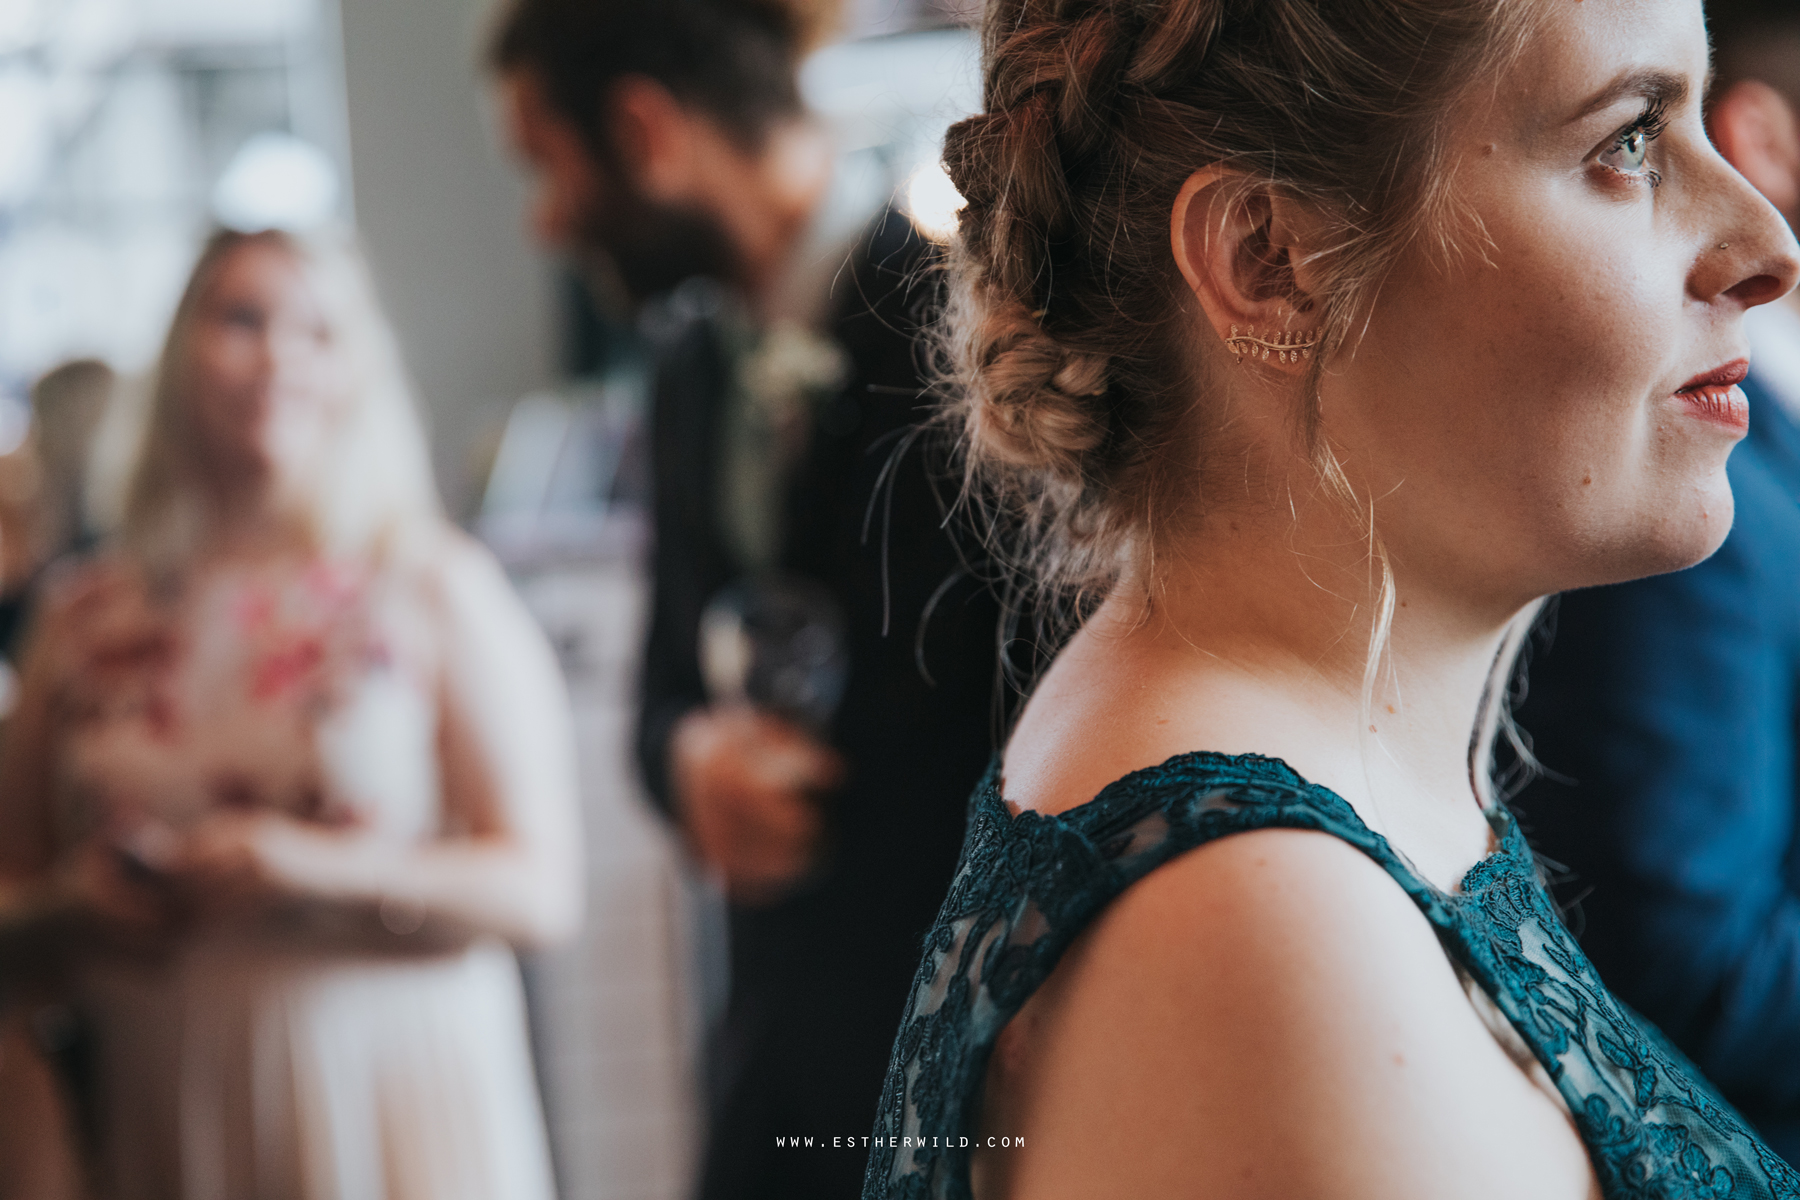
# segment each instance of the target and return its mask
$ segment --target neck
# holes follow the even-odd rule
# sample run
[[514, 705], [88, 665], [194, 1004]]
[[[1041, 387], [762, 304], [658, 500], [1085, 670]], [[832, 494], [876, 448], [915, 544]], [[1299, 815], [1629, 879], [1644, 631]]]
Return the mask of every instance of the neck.
[[[1291, 754], [1316, 761], [1312, 769], [1354, 800], [1354, 792], [1439, 798], [1467, 796], [1473, 787], [1469, 745], [1497, 653], [1518, 610], [1468, 602], [1395, 564], [1389, 592], [1363, 530], [1312, 482], [1294, 479], [1281, 489], [1280, 503], [1222, 509], [1158, 550], [1158, 566], [1126, 580], [1102, 610], [1099, 628], [1145, 641], [1152, 657], [1208, 674], [1224, 673], [1266, 698], [1273, 709], [1290, 710], [1306, 731]], [[1319, 498], [1289, 504], [1289, 496]]]
[[204, 491], [206, 524], [202, 544], [202, 558], [262, 558], [309, 551], [312, 541], [291, 503], [285, 503], [272, 482], [247, 480], [230, 483], [216, 481]]
[[[1391, 592], [1357, 514], [1330, 494], [1305, 452], [1297, 452], [1277, 405], [1250, 406], [1203, 433], [1215, 469], [1180, 484], [1198, 503], [1171, 511], [1155, 543], [1059, 655], [1035, 690], [1005, 749], [1002, 785], [1009, 802], [1054, 813], [1084, 802], [1125, 774], [1192, 750], [1273, 755], [1345, 799], [1438, 885], [1451, 888], [1489, 847], [1490, 829], [1477, 808], [1486, 787], [1477, 788], [1469, 747], [1496, 656], [1533, 598], [1496, 599], [1494, 579], [1475, 577], [1484, 563], [1434, 564], [1423, 550], [1415, 556], [1433, 570], [1417, 570], [1399, 553], [1391, 564]], [[1377, 522], [1402, 532], [1406, 522], [1378, 514]]]

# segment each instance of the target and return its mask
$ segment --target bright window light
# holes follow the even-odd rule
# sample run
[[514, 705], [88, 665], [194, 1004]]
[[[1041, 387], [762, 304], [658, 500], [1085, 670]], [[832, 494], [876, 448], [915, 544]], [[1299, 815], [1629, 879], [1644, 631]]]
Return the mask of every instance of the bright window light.
[[0, 53], [13, 53], [30, 47], [38, 40], [45, 9], [44, 0], [8, 0], [0, 5]]
[[337, 171], [329, 156], [308, 142], [286, 133], [259, 133], [247, 141], [230, 162], [217, 184], [212, 202], [215, 214], [225, 226], [248, 232], [272, 228], [302, 231], [319, 227], [336, 216], [340, 185]]
[[0, 209], [15, 206], [35, 191], [47, 167], [52, 144], [48, 88], [42, 76], [34, 69], [21, 67], [0, 68]]
[[50, 6], [52, 15], [45, 28], [48, 39], [45, 52], [59, 72], [102, 70], [129, 51], [137, 36], [137, 6], [124, 0], [62, 0]]
[[946, 242], [957, 233], [959, 214], [966, 203], [940, 164], [932, 163], [918, 170], [907, 183], [904, 194], [904, 208], [919, 232], [934, 241]]

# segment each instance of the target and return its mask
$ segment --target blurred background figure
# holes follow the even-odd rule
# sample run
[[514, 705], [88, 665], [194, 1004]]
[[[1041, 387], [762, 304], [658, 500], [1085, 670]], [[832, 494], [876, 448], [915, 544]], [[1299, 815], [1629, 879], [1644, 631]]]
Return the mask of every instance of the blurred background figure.
[[55, 1027], [61, 1014], [45, 1002], [54, 1003], [56, 990], [50, 969], [57, 955], [52, 943], [64, 932], [48, 917], [46, 898], [36, 887], [0, 884], [0, 1196], [41, 1198], [45, 1200], [92, 1200], [82, 1167], [80, 1140], [68, 1086], [58, 1075], [45, 1043], [65, 1041], [68, 1029]]
[[196, 253], [214, 221], [242, 228], [303, 227], [349, 216], [347, 125], [335, 3], [330, 0], [186, 0], [178, 5], [109, 0], [9, 0], [0, 11], [0, 450], [11, 449], [24, 429], [28, 385], [60, 364], [91, 357], [129, 376], [150, 366]]
[[114, 395], [116, 376], [112, 369], [99, 359], [78, 359], [53, 368], [31, 386], [28, 434], [15, 451], [0, 457], [0, 655], [12, 655], [31, 598], [32, 586], [45, 566], [68, 553], [88, 547], [93, 533], [88, 520], [88, 459], [94, 435]]
[[208, 245], [177, 308], [154, 385], [118, 533], [92, 559], [57, 578], [37, 607], [21, 667], [21, 695], [0, 742], [0, 881], [16, 904], [60, 925], [74, 1003], [94, 1026], [101, 1192], [116, 1197], [547, 1197], [554, 1194], [512, 946], [565, 939], [579, 922], [579, 843], [567, 705], [550, 651], [489, 556], [443, 519], [400, 362], [355, 255], [338, 243], [277, 233], [222, 233]]
[[76, 1131], [64, 1091], [40, 1048], [26, 1008], [13, 1004], [0, 1019], [0, 1195], [58, 1200], [87, 1200], [90, 1196], [78, 1156]]
[[[961, 840], [965, 797], [990, 758], [997, 715], [999, 611], [948, 532], [932, 479], [944, 466], [909, 439], [931, 406], [914, 337], [932, 301], [922, 215], [889, 211], [853, 246], [818, 247], [833, 201], [830, 132], [805, 105], [798, 64], [835, 13], [826, 6], [747, 0], [518, 0], [500, 21], [492, 53], [512, 139], [533, 174], [532, 228], [576, 259], [602, 314], [638, 333], [650, 402], [655, 592], [643, 676], [638, 755], [650, 790], [730, 897], [730, 998], [710, 1059], [709, 1141], [699, 1194], [710, 1197], [855, 1195], [865, 1147], [783, 1149], [776, 1138], [860, 1129], [870, 1121], [917, 945], [946, 889]], [[840, 638], [849, 673], [841, 705], [788, 704], [744, 686], [759, 653], [805, 657], [768, 639], [785, 620], [792, 636]], [[831, 691], [832, 653], [821, 654], [815, 695]], [[816, 313], [828, 337], [808, 332], [801, 320]], [[825, 59], [814, 80], [843, 67]]]
[[[1586, 951], [1617, 993], [1663, 1028], [1788, 1161], [1800, 1166], [1800, 592], [1800, 307], [1792, 296], [1749, 314], [1751, 430], [1728, 464], [1737, 508], [1731, 534], [1712, 559], [1681, 573], [1561, 596], [1554, 614], [1554, 640], [1530, 662], [1528, 697], [1517, 715], [1547, 773], [1517, 801], [1539, 848], [1568, 872], [1562, 889]], [[1708, 123], [1716, 147], [1798, 229], [1800, 219], [1800, 10], [1785, 0], [1708, 0], [1716, 76]]]
[[[29, 885], [17, 890], [0, 887], [0, 1195], [74, 1199], [89, 1194], [81, 1169], [74, 1107], [45, 1047], [67, 1046], [72, 1031], [48, 969], [56, 957], [52, 943], [61, 931], [46, 918], [45, 897]], [[9, 713], [19, 697], [14, 659], [33, 597], [46, 565], [86, 546], [91, 537], [86, 518], [87, 453], [96, 428], [113, 396], [116, 374], [102, 360], [76, 359], [48, 371], [31, 385], [29, 428], [13, 452], [0, 456], [0, 719]]]
[[[212, 228], [355, 228], [420, 395], [444, 507], [491, 546], [555, 649], [574, 704], [588, 885], [586, 926], [575, 942], [521, 957], [538, 1071], [562, 1194], [605, 1200], [663, 1200], [689, 1194], [700, 1132], [699, 1029], [724, 1006], [724, 907], [652, 807], [632, 752], [648, 601], [649, 349], [628, 296], [615, 310], [594, 303], [597, 254], [533, 254], [524, 215], [532, 197], [497, 136], [498, 92], [482, 65], [498, 2], [286, 0], [11, 0], [0, 4], [0, 472], [29, 486], [36, 477], [31, 386], [63, 364], [91, 358], [118, 373], [116, 395], [89, 453], [90, 518], [98, 532], [117, 527], [153, 364], [195, 258]], [[847, 0], [829, 40], [799, 65], [799, 100], [822, 128], [827, 183], [751, 325], [781, 331], [749, 371], [770, 393], [853, 366], [865, 377], [838, 389], [808, 383], [809, 414], [864, 412], [862, 421], [829, 424], [863, 493], [888, 456], [886, 443], [857, 459], [859, 441], [912, 420], [907, 396], [863, 387], [917, 388], [910, 347], [882, 327], [910, 317], [900, 261], [828, 291], [869, 219], [897, 196], [907, 219], [888, 224], [891, 238], [948, 231], [958, 199], [936, 165], [943, 129], [978, 106], [977, 45], [965, 24], [977, 5], [938, 0]], [[82, 1046], [62, 1013], [34, 1002], [14, 1023], [81, 1080]], [[891, 593], [891, 668], [915, 682], [916, 614], [929, 596]], [[827, 588], [846, 617], [847, 642], [873, 626], [881, 582], [870, 569], [853, 603]], [[37, 492], [0, 478], [0, 531], [33, 524]], [[924, 642], [942, 694], [954, 692], [941, 617], [961, 602], [953, 588]], [[898, 540], [925, 483], [911, 460], [901, 463], [891, 534]], [[823, 338], [854, 287], [884, 314]], [[855, 499], [815, 511], [861, 548]], [[845, 748], [858, 721], [857, 685], [822, 741]], [[853, 344], [857, 332], [891, 351], [890, 380]], [[31, 966], [40, 938], [21, 938], [19, 966]], [[980, 628], [980, 662], [991, 667], [991, 629]], [[31, 561], [25, 536], [0, 549]], [[7, 908], [23, 929], [38, 926], [20, 907]], [[926, 592], [944, 576], [900, 581]], [[859, 657], [863, 679], [882, 661]]]
[[27, 445], [36, 460], [39, 477], [34, 553], [39, 562], [49, 562], [72, 550], [85, 547], [93, 535], [87, 512], [88, 460], [95, 433], [113, 395], [116, 375], [103, 361], [82, 358], [63, 365], [45, 375], [31, 389], [31, 428]]

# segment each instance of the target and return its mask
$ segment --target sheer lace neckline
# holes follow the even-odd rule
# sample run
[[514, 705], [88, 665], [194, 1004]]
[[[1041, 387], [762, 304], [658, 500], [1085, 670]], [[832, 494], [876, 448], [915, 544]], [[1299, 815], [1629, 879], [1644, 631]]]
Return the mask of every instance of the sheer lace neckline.
[[[994, 807], [1002, 817], [1015, 822], [1028, 817], [1060, 824], [1088, 836], [1117, 818], [1120, 804], [1141, 805], [1145, 785], [1153, 786], [1172, 772], [1186, 773], [1209, 768], [1273, 778], [1280, 784], [1311, 795], [1329, 810], [1334, 810], [1433, 893], [1452, 901], [1467, 897], [1477, 882], [1510, 859], [1516, 823], [1510, 812], [1501, 805], [1482, 809], [1489, 831], [1489, 850], [1461, 874], [1456, 885], [1447, 891], [1433, 883], [1391, 840], [1368, 825], [1350, 802], [1329, 787], [1311, 782], [1279, 757], [1252, 753], [1232, 755], [1214, 751], [1199, 750], [1178, 753], [1154, 765], [1133, 770], [1103, 787], [1092, 799], [1052, 814], [1019, 806], [1003, 797], [1002, 758], [997, 754], [976, 790], [975, 803]], [[1527, 862], [1534, 861], [1525, 847]]]
[[1423, 913], [1458, 972], [1484, 994], [1548, 1076], [1580, 1132], [1606, 1200], [1800, 1200], [1800, 1176], [1756, 1137], [1681, 1054], [1609, 993], [1556, 913], [1517, 824], [1501, 805], [1490, 822], [1500, 845], [1471, 868], [1454, 894], [1432, 887], [1336, 793], [1306, 781], [1277, 758], [1192, 751], [1109, 784], [1093, 800], [1056, 814], [1010, 811], [1000, 794], [997, 758], [971, 800], [969, 829], [955, 880], [923, 949], [878, 1110], [863, 1200], [972, 1200], [969, 1166], [987, 1063], [1004, 1026], [1053, 972], [1065, 951], [1108, 906], [1137, 881], [1191, 849], [1239, 833], [1272, 828], [1311, 830], [1339, 837], [1380, 864]]

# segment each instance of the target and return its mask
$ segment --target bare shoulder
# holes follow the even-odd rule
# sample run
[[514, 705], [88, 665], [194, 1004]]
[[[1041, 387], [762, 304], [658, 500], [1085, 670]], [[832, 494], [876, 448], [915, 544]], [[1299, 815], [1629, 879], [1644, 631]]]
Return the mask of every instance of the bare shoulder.
[[1187, 1051], [1204, 1056], [1248, 1054], [1313, 1040], [1329, 1046], [1335, 1029], [1359, 1003], [1388, 1012], [1418, 1003], [1418, 984], [1444, 985], [1454, 996], [1457, 984], [1432, 931], [1407, 896], [1380, 866], [1345, 841], [1321, 832], [1267, 828], [1225, 837], [1180, 856], [1124, 891], [1077, 940], [1033, 1003], [1038, 1009], [1020, 1028], [1022, 1040], [1054, 1023], [1076, 1043], [1100, 1025], [1166, 1032], [1185, 1027], [1194, 1031], [1179, 1042]]
[[431, 586], [439, 590], [447, 599], [455, 596], [490, 591], [497, 587], [511, 592], [504, 571], [490, 549], [469, 534], [447, 522], [440, 522], [438, 527], [423, 537], [413, 552], [420, 565], [420, 573]]
[[1350, 845], [1323, 833], [1266, 829], [1227, 837], [1183, 855], [1132, 886], [1076, 941], [1045, 985], [1006, 1029], [990, 1075], [983, 1131], [1025, 1137], [1026, 1152], [987, 1160], [995, 1194], [1023, 1196], [1229, 1195], [1233, 1197], [1586, 1196], [1590, 1179], [1584, 1152], [1564, 1113], [1511, 1062], [1480, 1023], [1428, 922], [1385, 870]]
[[446, 523], [434, 544], [422, 547], [417, 570], [424, 605], [431, 616], [451, 690], [465, 704], [509, 722], [529, 711], [534, 720], [544, 716], [535, 705], [562, 706], [562, 675], [548, 638], [490, 549]]
[[[1431, 928], [1404, 891], [1382, 867], [1347, 842], [1322, 832], [1267, 828], [1225, 837], [1189, 852], [1148, 875], [1111, 905], [1084, 938], [1080, 954], [1123, 966], [1155, 986], [1157, 995], [1180, 996], [1199, 987], [1195, 1000], [1229, 1010], [1278, 1004], [1290, 1018], [1334, 1024], [1347, 1000], [1365, 995], [1385, 1006], [1415, 1002], [1421, 975], [1457, 991], [1458, 985]], [[1296, 986], [1312, 980], [1329, 986]]]
[[479, 636], [489, 633], [516, 633], [523, 627], [535, 629], [524, 606], [501, 564], [487, 547], [463, 531], [445, 522], [415, 549], [417, 565], [412, 572], [427, 599], [455, 634]]

